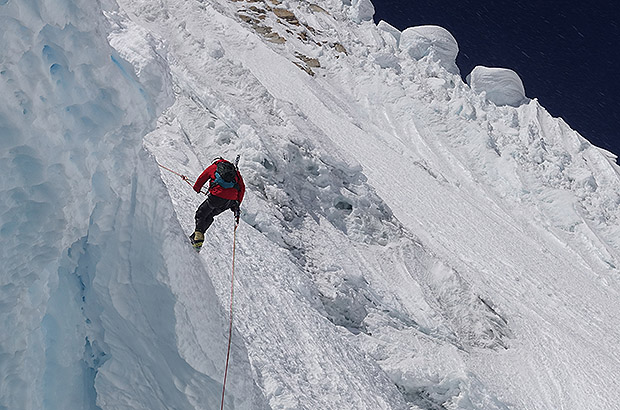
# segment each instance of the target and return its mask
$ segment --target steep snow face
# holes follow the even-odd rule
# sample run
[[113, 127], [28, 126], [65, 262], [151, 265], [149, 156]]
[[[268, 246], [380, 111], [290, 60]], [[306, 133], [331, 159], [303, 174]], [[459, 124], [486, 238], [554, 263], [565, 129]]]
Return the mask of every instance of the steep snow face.
[[[245, 345], [256, 380], [271, 408], [332, 408], [593, 409], [613, 407], [619, 398], [614, 386], [620, 358], [611, 348], [620, 340], [614, 321], [618, 291], [618, 168], [608, 154], [591, 145], [560, 120], [553, 118], [534, 100], [517, 107], [499, 106], [471, 89], [456, 73], [457, 40], [438, 27], [400, 32], [387, 24], [355, 19], [356, 2], [325, 1], [318, 4], [266, 2], [173, 1], [165, 9], [146, 1], [120, 3], [139, 25], [166, 42], [177, 102], [160, 118], [158, 128], [145, 139], [147, 147], [162, 163], [194, 178], [216, 156], [242, 155], [241, 169], [249, 186], [238, 235], [236, 326]], [[224, 245], [231, 237], [230, 215], [222, 214], [207, 234], [207, 244], [201, 256], [223, 304], [228, 303], [230, 251]], [[201, 200], [177, 176], [162, 170], [180, 222], [189, 233], [193, 228], [193, 213]]]
[[[219, 404], [221, 365], [225, 344], [218, 335], [226, 329], [213, 290], [199, 266], [184, 266], [183, 261], [193, 257], [176, 237], [183, 236], [153, 160], [142, 148], [142, 137], [155, 125], [154, 120], [165, 105], [170, 103], [168, 78], [153, 56], [143, 67], [153, 82], [139, 83], [133, 68], [110, 47], [105, 36], [109, 29], [98, 3], [87, 1], [62, 2], [33, 0], [0, 2], [0, 96], [0, 142], [3, 177], [0, 186], [0, 231], [4, 268], [0, 278], [0, 309], [2, 324], [0, 339], [0, 409], [80, 409], [113, 408], [153, 409], [178, 408], [212, 408]], [[202, 291], [200, 301], [189, 310], [177, 305], [174, 285], [182, 273], [186, 281], [199, 281]], [[201, 366], [191, 367], [185, 359], [201, 356]], [[237, 382], [252, 381], [238, 371]]]

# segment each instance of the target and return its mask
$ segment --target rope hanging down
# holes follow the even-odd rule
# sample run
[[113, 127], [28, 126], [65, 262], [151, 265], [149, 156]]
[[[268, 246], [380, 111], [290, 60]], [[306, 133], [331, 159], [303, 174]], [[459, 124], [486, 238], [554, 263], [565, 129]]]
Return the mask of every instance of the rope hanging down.
[[226, 359], [222, 393], [221, 404], [220, 410], [223, 410], [224, 406], [225, 390], [226, 386], [227, 376], [230, 354], [231, 342], [232, 338], [233, 320], [233, 312], [234, 290], [235, 257], [236, 251], [236, 231], [239, 223], [235, 221], [233, 236], [232, 268], [231, 279], [230, 297], [229, 330], [228, 339], [227, 354]]
[[[235, 219], [234, 225], [233, 238], [232, 263], [230, 298], [229, 328], [228, 335], [227, 351], [223, 384], [220, 410], [223, 410], [224, 406], [225, 393], [229, 363], [232, 337], [233, 323], [233, 313], [234, 291], [235, 258], [236, 252], [236, 232], [238, 225], [238, 219]], [[187, 177], [169, 168], [157, 163], [162, 168], [180, 177], [191, 186], [193, 187], [194, 182]], [[238, 154], [234, 162], [236, 168], [240, 157]]]

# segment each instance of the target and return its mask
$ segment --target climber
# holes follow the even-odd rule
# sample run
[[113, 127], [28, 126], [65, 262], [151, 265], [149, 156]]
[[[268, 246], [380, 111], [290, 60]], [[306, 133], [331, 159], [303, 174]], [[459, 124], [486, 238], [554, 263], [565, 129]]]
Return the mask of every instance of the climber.
[[204, 234], [211, 224], [216, 216], [228, 209], [232, 210], [235, 216], [236, 223], [239, 224], [240, 209], [240, 205], [243, 199], [245, 191], [245, 186], [241, 175], [234, 164], [222, 158], [217, 158], [210, 166], [206, 168], [198, 178], [193, 187], [196, 192], [200, 193], [203, 186], [209, 179], [210, 181], [207, 198], [198, 208], [195, 215], [195, 231], [190, 237], [191, 243], [198, 252], [200, 250], [204, 241]]

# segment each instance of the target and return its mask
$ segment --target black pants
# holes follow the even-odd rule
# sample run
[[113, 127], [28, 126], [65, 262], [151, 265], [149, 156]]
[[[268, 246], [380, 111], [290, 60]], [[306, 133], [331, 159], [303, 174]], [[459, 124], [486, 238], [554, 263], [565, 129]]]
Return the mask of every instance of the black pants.
[[195, 215], [196, 229], [194, 230], [204, 233], [212, 223], [215, 216], [220, 214], [226, 210], [232, 208], [236, 201], [222, 198], [209, 194], [204, 202], [198, 208]]

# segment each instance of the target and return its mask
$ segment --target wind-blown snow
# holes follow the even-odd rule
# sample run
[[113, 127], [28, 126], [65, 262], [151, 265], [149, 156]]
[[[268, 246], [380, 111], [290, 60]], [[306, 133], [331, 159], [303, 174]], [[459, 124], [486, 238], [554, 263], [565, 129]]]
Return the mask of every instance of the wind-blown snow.
[[[516, 102], [514, 76], [501, 73], [499, 80], [463, 83], [454, 62], [459, 47], [450, 33], [440, 27], [412, 28], [400, 32], [387, 23], [373, 24], [370, 2], [330, 0], [311, 3], [125, 0], [105, 3], [105, 14], [92, 3], [9, 2], [0, 6], [2, 44], [11, 45], [0, 50], [0, 93], [10, 100], [0, 108], [3, 179], [0, 235], [6, 267], [0, 287], [3, 335], [0, 339], [0, 408], [51, 408], [218, 408], [225, 355], [232, 251], [232, 213], [221, 214], [207, 233], [203, 251], [197, 256], [187, 243], [195, 209], [204, 198], [177, 176], [156, 166], [155, 160], [193, 179], [216, 157], [241, 155], [240, 165], [248, 190], [237, 235], [233, 346], [225, 408], [248, 409], [612, 409], [620, 400], [615, 384], [620, 374], [618, 307], [620, 174], [613, 155], [593, 146], [560, 119], [551, 117], [535, 99]], [[492, 96], [510, 97], [505, 106]]]

